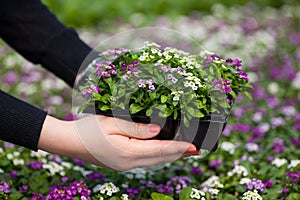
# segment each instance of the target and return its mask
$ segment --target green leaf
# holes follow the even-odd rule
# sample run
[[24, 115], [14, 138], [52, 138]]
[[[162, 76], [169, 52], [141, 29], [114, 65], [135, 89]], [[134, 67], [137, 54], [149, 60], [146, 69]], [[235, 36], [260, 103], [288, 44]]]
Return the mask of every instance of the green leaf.
[[184, 187], [186, 188], [183, 188], [179, 194], [179, 200], [190, 200], [191, 198], [190, 197], [191, 191], [192, 193], [192, 188], [188, 187]]
[[144, 109], [144, 108], [137, 104], [133, 103], [132, 105], [131, 103], [129, 110], [131, 114], [134, 114]]
[[151, 194], [151, 196], [152, 200], [173, 200], [173, 198], [168, 196], [167, 195], [154, 192], [154, 193]]
[[15, 192], [11, 192], [9, 196], [8, 200], [14, 200], [19, 199], [23, 196], [20, 192], [14, 191]]
[[151, 115], [153, 112], [152, 106], [151, 108], [147, 109], [146, 114], [147, 117], [151, 116]]
[[191, 126], [190, 125], [189, 121], [186, 115], [184, 117], [184, 125], [187, 127]]
[[173, 101], [172, 103], [175, 108], [178, 104], [178, 101]]
[[242, 93], [250, 100], [252, 100], [252, 96], [251, 95], [249, 92], [246, 91]]
[[164, 95], [161, 95], [161, 103], [165, 103], [167, 101], [168, 97]]
[[107, 103], [110, 101], [111, 95], [106, 93], [106, 94], [101, 97], [101, 101], [106, 104]]
[[112, 96], [116, 96], [117, 95], [118, 87], [116, 84], [114, 84], [110, 87]]
[[298, 193], [292, 193], [288, 195], [286, 199], [287, 200], [300, 200], [300, 194]]
[[110, 109], [111, 108], [107, 105], [102, 105], [100, 108], [101, 111], [106, 111]]
[[149, 95], [151, 101], [155, 100], [156, 98], [156, 93], [154, 92], [150, 92]]

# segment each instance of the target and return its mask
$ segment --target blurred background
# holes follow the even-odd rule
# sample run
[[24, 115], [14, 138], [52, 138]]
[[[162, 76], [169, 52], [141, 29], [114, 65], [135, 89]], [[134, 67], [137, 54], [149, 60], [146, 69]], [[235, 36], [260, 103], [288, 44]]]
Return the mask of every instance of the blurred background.
[[244, 0], [237, 1], [233, 0], [222, 1], [218, 0], [205, 1], [191, 0], [187, 0], [183, 1], [179, 0], [142, 0], [138, 1], [122, 0], [117, 2], [109, 0], [91, 0], [87, 1], [73, 0], [56, 1], [50, 0], [42, 0], [50, 9], [54, 13], [65, 23], [73, 27], [78, 27], [113, 26], [122, 23], [132, 23], [136, 25], [146, 25], [153, 22], [158, 16], [163, 16], [175, 21], [177, 17], [182, 15], [187, 16], [192, 16], [200, 12], [204, 14], [211, 14], [215, 5], [217, 4], [221, 4], [225, 6], [225, 8], [229, 8], [233, 6], [243, 6], [247, 4], [255, 4], [260, 7], [266, 7], [279, 8], [285, 5], [295, 5], [300, 2], [297, 0], [291, 0], [287, 1], [283, 0], [256, 0], [252, 1]]
[[[121, 0], [117, 1], [107, 0], [66, 0], [62, 1], [42, 0], [52, 12], [65, 24], [76, 29], [83, 40], [93, 47], [113, 35], [129, 29], [148, 27], [161, 27], [175, 30], [192, 38], [204, 48], [215, 52], [223, 57], [240, 58], [254, 88], [251, 92], [253, 98], [252, 102], [239, 97], [234, 107], [217, 151], [203, 159], [192, 159], [180, 161], [167, 166], [164, 170], [150, 174], [143, 173], [143, 179], [129, 173], [113, 173], [108, 170], [95, 168], [81, 163], [81, 168], [102, 172], [103, 176], [125, 191], [124, 182], [129, 187], [139, 188], [135, 199], [149, 198], [151, 192], [158, 190], [156, 186], [149, 188], [141, 183], [151, 180], [157, 184], [165, 184], [175, 176], [188, 176], [192, 179], [190, 185], [203, 190], [205, 181], [214, 175], [223, 184], [223, 188], [212, 185], [208, 187], [218, 190], [218, 199], [240, 199], [241, 195], [249, 189], [241, 181], [241, 176], [237, 174], [231, 178], [228, 174], [233, 173], [233, 167], [237, 165], [244, 166], [249, 173], [245, 178], [273, 182], [258, 192], [266, 199], [300, 199], [298, 181], [300, 181], [300, 48], [300, 0], [256, 0], [252, 1], [218, 0], [203, 1], [195, 0], [141, 0], [137, 1]], [[27, 62], [0, 40], [0, 89], [42, 108], [52, 115], [65, 120], [73, 120], [72, 105], [72, 90], [62, 81], [58, 79], [38, 65]], [[97, 183], [91, 180], [83, 173], [75, 172], [75, 168], [68, 168], [61, 166], [58, 157], [53, 155], [33, 156], [28, 150], [6, 143], [0, 143], [0, 180], [6, 177], [11, 187], [17, 191], [25, 182], [30, 184], [28, 191], [48, 195], [50, 186], [57, 183], [62, 184], [60, 171], [45, 178], [43, 174], [51, 169], [44, 167], [38, 171], [27, 168], [20, 160], [25, 164], [34, 161], [42, 161], [46, 167], [50, 163], [70, 175], [69, 181], [84, 179], [91, 190]], [[27, 177], [43, 177], [48, 180], [41, 184]], [[76, 167], [79, 162], [66, 158], [60, 158]], [[16, 169], [18, 174], [18, 180], [9, 176]], [[20, 152], [14, 156], [7, 156], [14, 152]], [[20, 195], [30, 197], [31, 192]], [[176, 196], [175, 191], [171, 197]]]

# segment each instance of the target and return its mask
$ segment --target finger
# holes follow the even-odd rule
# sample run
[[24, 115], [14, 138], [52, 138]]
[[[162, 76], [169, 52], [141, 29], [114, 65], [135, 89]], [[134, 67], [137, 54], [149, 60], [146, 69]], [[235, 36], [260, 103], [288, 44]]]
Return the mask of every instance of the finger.
[[161, 157], [173, 154], [182, 154], [186, 152], [188, 152], [193, 153], [197, 151], [196, 147], [192, 144], [187, 142], [180, 141], [164, 140], [144, 140], [130, 139], [129, 143], [132, 143], [130, 150], [132, 153], [139, 154], [136, 156], [145, 157]]
[[159, 157], [144, 157], [137, 160], [135, 161], [137, 162], [133, 163], [133, 167], [138, 167], [149, 166], [153, 166], [151, 167], [158, 165], [170, 163], [174, 162], [184, 157], [193, 156], [197, 156], [201, 154], [198, 152], [196, 153], [186, 153], [180, 154], [182, 153], [176, 154], [170, 154], [165, 156]]
[[155, 137], [159, 132], [160, 131], [160, 127], [158, 125], [152, 124], [146, 124], [130, 122], [125, 120], [119, 119], [113, 119], [114, 121], [115, 126], [111, 127], [111, 133], [115, 133], [120, 134], [133, 138], [143, 139], [147, 139]]

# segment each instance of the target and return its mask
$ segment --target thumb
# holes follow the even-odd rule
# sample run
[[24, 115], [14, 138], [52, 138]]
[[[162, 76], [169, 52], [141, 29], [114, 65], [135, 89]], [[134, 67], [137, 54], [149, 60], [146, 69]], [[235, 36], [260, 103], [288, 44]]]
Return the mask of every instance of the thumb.
[[130, 137], [136, 138], [139, 139], [148, 139], [154, 137], [159, 133], [160, 129], [161, 128], [157, 125], [153, 124], [148, 124], [136, 123], [123, 120], [116, 120], [116, 126], [119, 130], [117, 133]]

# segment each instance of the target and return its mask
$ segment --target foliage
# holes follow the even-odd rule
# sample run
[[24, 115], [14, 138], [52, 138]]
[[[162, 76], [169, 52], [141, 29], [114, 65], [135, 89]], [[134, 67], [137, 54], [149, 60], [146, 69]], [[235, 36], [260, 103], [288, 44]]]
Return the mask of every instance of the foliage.
[[[201, 159], [197, 157], [186, 158], [169, 164], [157, 170], [137, 169], [126, 172], [116, 172], [90, 165], [77, 160], [50, 154], [41, 151], [35, 152], [4, 142], [0, 144], [0, 199], [44, 199], [48, 196], [55, 185], [64, 186], [68, 191], [72, 182], [82, 183], [82, 189], [86, 185], [90, 191], [90, 198], [99, 199], [106, 194], [105, 199], [149, 199], [153, 198], [170, 199], [183, 199], [194, 189], [205, 193], [205, 199], [230, 200], [250, 199], [258, 194], [264, 199], [299, 199], [300, 143], [299, 132], [300, 114], [300, 64], [300, 28], [299, 24], [300, 18], [299, 6], [290, 7], [288, 6], [278, 9], [248, 7], [233, 7], [229, 10], [220, 7], [211, 15], [201, 17], [183, 18], [170, 24], [168, 28], [176, 27], [180, 31], [191, 35], [205, 47], [219, 52], [223, 55], [236, 55], [241, 58], [249, 69], [249, 76], [255, 89], [251, 92], [253, 98], [252, 102], [237, 98], [227, 125], [220, 142], [219, 148], [214, 152]], [[71, 99], [72, 92], [67, 86], [52, 75], [48, 73], [39, 66], [34, 66], [23, 59], [1, 42], [0, 47], [0, 63], [1, 67], [0, 76], [1, 81], [0, 88], [9, 93], [46, 110], [51, 114], [64, 119], [70, 119]], [[104, 190], [109, 185], [112, 190]], [[107, 194], [107, 191], [119, 191]], [[77, 195], [74, 199], [81, 198]], [[123, 28], [129, 26], [125, 24]]]
[[247, 73], [243, 72], [241, 68], [241, 60], [228, 58], [225, 60], [215, 54], [205, 50], [198, 55], [193, 55], [178, 49], [167, 47], [161, 50], [161, 46], [155, 43], [145, 42], [145, 46], [137, 51], [131, 51], [127, 49], [119, 49], [109, 50], [101, 53], [100, 57], [96, 58], [86, 71], [89, 75], [85, 83], [79, 86], [82, 94], [85, 99], [85, 104], [80, 110], [84, 110], [86, 106], [95, 106], [102, 111], [109, 111], [119, 109], [125, 110], [129, 108], [129, 113], [133, 115], [141, 113], [143, 110], [148, 118], [157, 109], [159, 117], [166, 117], [173, 116], [176, 120], [180, 113], [184, 118], [185, 125], [188, 126], [189, 122], [192, 118], [202, 118], [211, 113], [224, 113], [230, 109], [232, 101], [234, 101], [240, 92], [246, 94], [251, 97], [247, 90], [252, 87], [248, 82], [248, 78]]
[[[242, 0], [238, 1], [234, 0], [223, 1], [217, 0], [206, 1], [190, 0], [180, 1], [182, 0], [150, 0], [152, 1], [142, 0], [135, 2], [127, 0], [124, 0], [116, 2], [108, 0], [89, 0], [88, 2], [77, 0], [68, 0], [60, 1], [42, 0], [50, 9], [53, 12], [65, 23], [73, 27], [82, 27], [99, 25], [103, 26], [130, 22], [136, 24], [142, 23], [143, 25], [148, 24], [154, 20], [157, 15], [166, 16], [170, 18], [175, 18], [180, 15], [186, 15], [188, 16], [198, 11], [206, 13], [210, 13], [214, 5], [219, 4], [225, 5], [227, 7], [234, 5], [244, 5], [250, 2], [247, 0]], [[286, 4], [298, 4], [297, 0], [291, 0], [287, 2], [283, 0], [272, 1], [272, 0], [255, 0], [251, 2], [256, 4], [261, 7], [280, 7]]]

